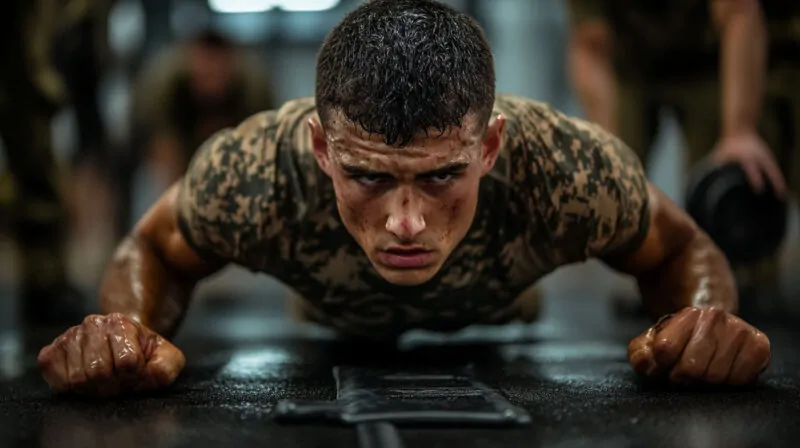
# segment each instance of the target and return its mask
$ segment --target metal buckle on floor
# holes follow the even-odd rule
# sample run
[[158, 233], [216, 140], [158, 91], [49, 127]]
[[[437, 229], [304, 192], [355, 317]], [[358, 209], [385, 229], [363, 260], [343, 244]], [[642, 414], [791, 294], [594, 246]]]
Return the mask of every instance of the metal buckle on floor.
[[280, 401], [272, 414], [277, 422], [288, 423], [319, 421], [330, 421], [357, 426], [361, 447], [401, 447], [402, 443], [394, 425], [405, 426], [456, 426], [511, 427], [530, 424], [531, 419], [527, 412], [509, 403], [501, 394], [476, 380], [469, 369], [441, 372], [401, 372], [378, 369], [336, 366], [333, 371], [337, 389], [337, 400], [333, 402]]

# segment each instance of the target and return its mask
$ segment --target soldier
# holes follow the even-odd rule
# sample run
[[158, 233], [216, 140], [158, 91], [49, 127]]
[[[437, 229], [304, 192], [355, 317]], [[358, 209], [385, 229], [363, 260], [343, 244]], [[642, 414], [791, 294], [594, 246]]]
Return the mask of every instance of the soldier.
[[[755, 191], [770, 187], [780, 196], [800, 192], [800, 157], [794, 156], [797, 143], [794, 130], [800, 129], [800, 90], [797, 83], [800, 67], [799, 3], [791, 0], [673, 0], [664, 3], [635, 0], [570, 0], [572, 35], [569, 56], [573, 82], [588, 119], [617, 135], [647, 164], [658, 129], [659, 111], [674, 110], [686, 141], [690, 167], [707, 157], [716, 162], [736, 162], [742, 166]], [[775, 260], [769, 260], [765, 265], [736, 267], [743, 287], [761, 287], [765, 284], [775, 284], [778, 271]]]
[[21, 313], [25, 322], [46, 324], [71, 321], [78, 315], [82, 314], [80, 296], [68, 281], [65, 264], [66, 212], [58, 167], [51, 147], [51, 120], [55, 112], [64, 105], [67, 98], [66, 90], [61, 79], [53, 67], [50, 55], [52, 39], [58, 27], [58, 2], [21, 0], [14, 0], [4, 4], [0, 20], [0, 58], [3, 62], [3, 68], [0, 72], [0, 136], [3, 142], [9, 169], [14, 179], [14, 201], [11, 224], [18, 247], [21, 282], [19, 297]]
[[45, 380], [56, 390], [110, 394], [164, 387], [175, 379], [186, 363], [182, 352], [170, 342], [187, 310], [195, 284], [231, 262], [274, 276], [298, 291], [302, 317], [349, 335], [391, 340], [410, 328], [450, 332], [474, 324], [501, 324], [517, 319], [532, 319], [520, 295], [556, 267], [596, 258], [638, 279], [647, 306], [660, 321], [629, 343], [629, 361], [640, 374], [682, 382], [745, 384], [754, 381], [770, 360], [769, 339], [737, 316], [737, 292], [724, 256], [686, 214], [647, 181], [640, 162], [622, 142], [595, 124], [567, 116], [539, 102], [510, 95], [496, 95], [492, 52], [479, 25], [465, 15], [433, 0], [372, 0], [353, 10], [328, 35], [318, 56], [316, 94], [252, 116], [235, 127], [218, 132], [201, 146], [183, 179], [163, 195], [120, 246], [107, 271], [100, 295], [103, 315], [92, 315], [42, 349], [38, 358]]
[[147, 151], [147, 158], [166, 171], [169, 184], [181, 177], [198, 146], [218, 130], [235, 125], [256, 112], [272, 108], [275, 104], [268, 75], [259, 62], [222, 35], [213, 31], [204, 31], [156, 56], [143, 71], [136, 83], [133, 95], [133, 133]]
[[59, 19], [59, 31], [54, 40], [52, 53], [57, 68], [69, 92], [70, 105], [74, 109], [77, 134], [77, 143], [71, 165], [71, 183], [74, 226], [73, 238], [82, 248], [82, 262], [87, 258], [88, 247], [103, 243], [102, 231], [113, 220], [112, 209], [114, 190], [111, 173], [112, 150], [101, 111], [100, 89], [103, 76], [110, 60], [110, 49], [108, 43], [108, 19], [115, 0], [69, 0], [64, 3]]

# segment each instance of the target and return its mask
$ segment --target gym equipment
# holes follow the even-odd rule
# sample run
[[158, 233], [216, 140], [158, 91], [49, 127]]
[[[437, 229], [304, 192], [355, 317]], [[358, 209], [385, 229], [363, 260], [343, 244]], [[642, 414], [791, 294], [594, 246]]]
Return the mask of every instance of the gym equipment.
[[787, 224], [788, 205], [786, 201], [778, 198], [768, 183], [760, 194], [753, 191], [742, 168], [738, 164], [732, 163], [719, 165], [707, 161], [698, 165], [691, 173], [685, 201], [687, 212], [723, 251], [733, 265], [753, 263], [773, 256], [779, 248], [785, 236]]

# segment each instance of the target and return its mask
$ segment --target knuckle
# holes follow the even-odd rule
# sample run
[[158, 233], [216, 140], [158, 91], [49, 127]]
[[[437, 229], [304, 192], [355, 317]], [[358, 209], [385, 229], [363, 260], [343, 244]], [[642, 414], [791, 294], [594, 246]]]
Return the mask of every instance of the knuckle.
[[86, 375], [88, 379], [95, 380], [104, 380], [112, 376], [112, 373], [109, 365], [102, 360], [98, 359], [91, 363], [86, 369]]
[[131, 353], [133, 354], [125, 356], [118, 357], [115, 364], [116, 368], [119, 372], [128, 374], [137, 372], [139, 368], [140, 364], [139, 355]]
[[128, 320], [128, 319], [124, 314], [120, 313], [112, 313], [105, 316], [105, 320], [112, 323], [122, 323]]
[[673, 357], [677, 349], [677, 345], [671, 340], [667, 338], [660, 338], [653, 343], [653, 351], [654, 355], [658, 358], [669, 358]]
[[722, 321], [726, 317], [727, 313], [723, 309], [719, 308], [709, 308], [704, 311], [709, 317], [709, 319], [715, 322]]
[[102, 320], [102, 316], [96, 314], [92, 314], [87, 316], [86, 316], [83, 321], [84, 326], [85, 325], [92, 325], [94, 326], [99, 325]]
[[731, 331], [732, 332], [733, 340], [739, 343], [743, 343], [748, 337], [750, 333], [748, 329], [744, 325], [736, 324]]
[[771, 355], [771, 346], [769, 340], [761, 334], [756, 336], [753, 342], [753, 352], [756, 357], [760, 359], [769, 359]]
[[65, 332], [65, 333], [58, 337], [54, 343], [54, 345], [58, 347], [62, 347], [66, 346], [69, 341], [70, 336], [69, 332]]
[[37, 357], [37, 362], [40, 367], [46, 367], [50, 366], [53, 362], [53, 346], [47, 346], [42, 349], [39, 353]]
[[70, 342], [75, 339], [78, 333], [78, 331], [80, 327], [78, 326], [74, 326], [70, 328], [63, 334], [63, 338], [62, 338], [64, 342]]

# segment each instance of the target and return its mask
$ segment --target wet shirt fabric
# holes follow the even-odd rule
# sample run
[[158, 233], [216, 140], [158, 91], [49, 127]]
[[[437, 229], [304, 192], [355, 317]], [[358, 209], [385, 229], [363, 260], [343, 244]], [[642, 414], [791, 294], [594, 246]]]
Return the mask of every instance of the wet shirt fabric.
[[498, 95], [494, 113], [507, 116], [502, 148], [493, 171], [482, 179], [476, 215], [469, 232], [434, 278], [419, 287], [395, 286], [381, 278], [339, 219], [332, 182], [318, 167], [313, 152], [307, 120], [317, 115], [313, 98], [290, 101], [279, 109], [254, 115], [235, 128], [218, 132], [200, 148], [183, 180], [179, 197], [179, 225], [186, 239], [201, 254], [271, 275], [295, 290], [305, 300], [311, 319], [349, 334], [392, 335], [411, 329], [454, 331], [469, 325], [501, 323], [514, 319], [514, 300], [528, 287], [558, 267], [596, 257], [614, 257], [639, 246], [649, 227], [646, 180], [641, 164], [628, 147], [593, 124], [564, 115], [545, 104], [509, 95]]

